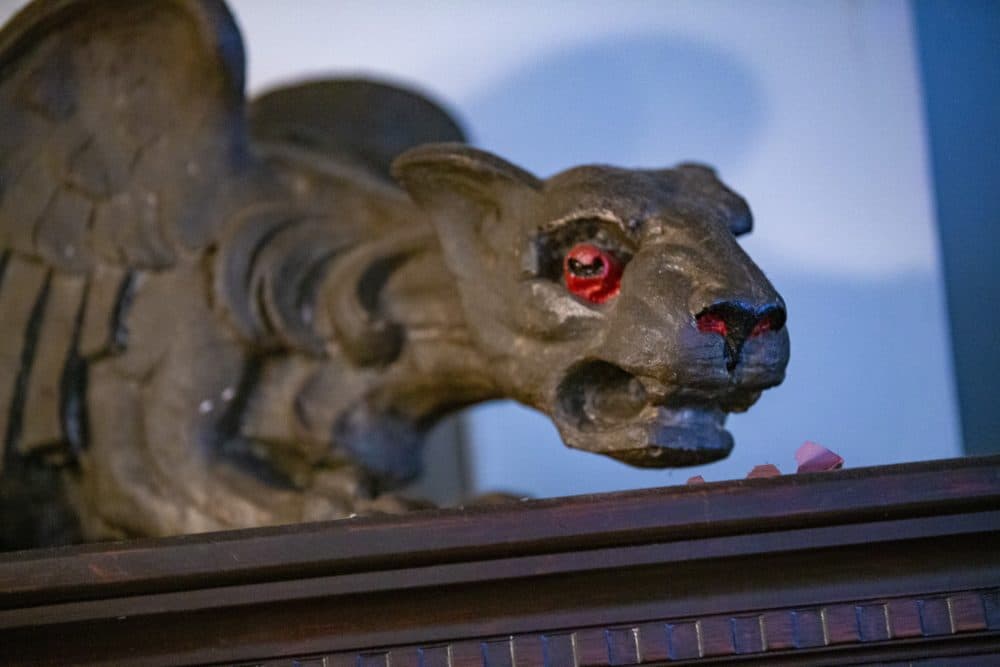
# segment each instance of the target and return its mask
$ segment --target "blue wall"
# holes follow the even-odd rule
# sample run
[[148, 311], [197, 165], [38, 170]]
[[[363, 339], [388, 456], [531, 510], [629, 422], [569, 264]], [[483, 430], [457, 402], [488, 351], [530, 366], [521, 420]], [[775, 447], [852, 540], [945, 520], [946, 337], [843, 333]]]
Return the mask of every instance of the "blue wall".
[[994, 0], [947, 2], [940, 0], [917, 0], [914, 5], [924, 86], [938, 220], [945, 274], [965, 452], [976, 455], [1000, 451], [1000, 406], [997, 383], [1000, 373], [1000, 239], [1000, 4]]

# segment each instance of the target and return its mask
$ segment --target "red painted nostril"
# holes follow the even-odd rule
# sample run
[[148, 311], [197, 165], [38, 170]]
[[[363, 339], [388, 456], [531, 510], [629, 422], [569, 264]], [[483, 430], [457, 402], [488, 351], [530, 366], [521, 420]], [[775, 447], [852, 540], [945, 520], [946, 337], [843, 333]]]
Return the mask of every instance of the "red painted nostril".
[[698, 330], [703, 333], [717, 334], [723, 338], [726, 366], [731, 373], [739, 363], [744, 344], [749, 338], [762, 335], [770, 331], [778, 331], [784, 326], [785, 312], [782, 307], [773, 305], [758, 308], [754, 308], [738, 301], [714, 303], [695, 317]]
[[755, 309], [740, 302], [734, 301], [713, 304], [696, 316], [697, 327], [700, 332], [718, 334], [727, 340], [737, 352], [748, 338], [762, 335], [768, 332], [779, 331], [783, 328], [785, 321], [785, 310], [779, 306], [771, 306]]
[[701, 314], [697, 318], [697, 325], [700, 332], [707, 333], [715, 333], [724, 337], [728, 335], [728, 327], [725, 321], [720, 315], [710, 312]]
[[750, 336], [752, 337], [758, 336], [775, 328], [773, 318], [765, 315], [755, 324]]
[[779, 331], [784, 325], [784, 318], [785, 320], [784, 310], [779, 308], [771, 308], [760, 315], [751, 332], [751, 337], [758, 336], [770, 331]]

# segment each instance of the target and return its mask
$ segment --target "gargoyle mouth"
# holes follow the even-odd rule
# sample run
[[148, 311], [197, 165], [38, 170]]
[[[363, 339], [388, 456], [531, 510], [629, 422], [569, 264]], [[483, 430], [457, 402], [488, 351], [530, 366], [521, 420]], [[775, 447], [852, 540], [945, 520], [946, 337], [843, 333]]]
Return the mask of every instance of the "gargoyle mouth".
[[592, 360], [576, 367], [565, 376], [557, 391], [557, 409], [554, 419], [565, 442], [572, 447], [606, 455], [633, 466], [654, 468], [690, 466], [712, 462], [726, 457], [733, 448], [733, 437], [723, 427], [727, 412], [721, 405], [711, 401], [684, 402], [665, 398], [647, 389], [639, 378], [610, 363]]

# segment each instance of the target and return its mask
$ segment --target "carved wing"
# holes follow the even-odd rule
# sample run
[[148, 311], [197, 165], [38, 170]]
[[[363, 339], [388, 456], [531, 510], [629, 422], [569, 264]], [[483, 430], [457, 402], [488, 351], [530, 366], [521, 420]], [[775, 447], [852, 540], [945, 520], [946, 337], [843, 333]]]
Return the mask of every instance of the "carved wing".
[[395, 86], [362, 79], [324, 79], [274, 89], [254, 99], [249, 108], [250, 132], [255, 140], [289, 144], [325, 155], [341, 162], [353, 163], [391, 182], [390, 168], [393, 160], [408, 149], [427, 143], [467, 141], [459, 124], [442, 108], [421, 94]]
[[118, 341], [120, 319], [138, 272], [169, 269], [181, 256], [198, 255], [212, 239], [242, 168], [248, 163], [243, 120], [243, 53], [240, 35], [225, 5], [215, 0], [51, 0], [32, 3], [0, 31], [0, 451], [9, 465], [15, 445], [22, 451], [78, 441], [82, 425], [73, 419], [74, 382], [80, 382], [86, 358], [110, 353]]
[[[300, 185], [317, 214], [306, 217], [281, 199], [244, 210], [227, 229], [216, 258], [217, 302], [227, 304], [232, 323], [245, 338], [265, 347], [289, 347], [322, 357], [326, 338], [336, 336], [343, 352], [359, 365], [387, 363], [397, 356], [402, 340], [400, 326], [379, 313], [379, 294], [395, 271], [429, 247], [436, 247], [430, 227], [411, 219], [415, 216], [362, 210], [373, 200], [396, 201], [399, 207], [410, 206], [393, 181], [389, 167], [397, 155], [414, 146], [432, 142], [465, 140], [457, 123], [440, 107], [417, 93], [378, 82], [353, 79], [325, 79], [275, 89], [254, 100], [249, 108], [250, 135], [263, 154], [281, 154], [288, 148], [298, 161], [282, 167], [296, 171]], [[318, 300], [307, 316], [303, 315], [303, 304]], [[367, 202], [358, 202], [361, 192], [367, 192]], [[356, 229], [360, 219], [368, 229]], [[323, 165], [336, 167], [329, 175]], [[362, 171], [375, 178], [359, 178]]]

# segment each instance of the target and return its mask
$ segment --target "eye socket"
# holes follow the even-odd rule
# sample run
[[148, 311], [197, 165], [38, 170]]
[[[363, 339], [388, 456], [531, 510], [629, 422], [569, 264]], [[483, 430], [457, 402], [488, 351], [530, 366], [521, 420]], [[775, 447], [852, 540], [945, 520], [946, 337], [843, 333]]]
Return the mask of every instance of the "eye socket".
[[564, 221], [552, 226], [544, 227], [535, 240], [537, 276], [560, 283], [572, 294], [591, 303], [602, 305], [619, 294], [621, 275], [636, 250], [636, 242], [627, 235], [619, 223], [602, 218], [584, 217]]
[[590, 243], [577, 243], [566, 253], [563, 263], [563, 276], [566, 287], [571, 293], [592, 303], [601, 304], [616, 296], [619, 292], [622, 273], [622, 263], [610, 252]]

